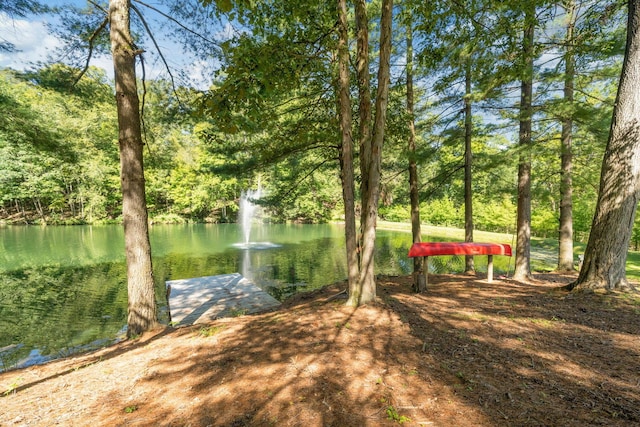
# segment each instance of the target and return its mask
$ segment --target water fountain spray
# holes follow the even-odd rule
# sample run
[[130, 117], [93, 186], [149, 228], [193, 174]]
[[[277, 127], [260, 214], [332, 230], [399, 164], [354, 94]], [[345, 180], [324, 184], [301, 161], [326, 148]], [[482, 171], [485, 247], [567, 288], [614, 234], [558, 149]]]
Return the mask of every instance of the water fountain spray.
[[239, 206], [239, 218], [245, 245], [249, 247], [251, 242], [250, 237], [253, 220], [259, 207], [254, 202], [255, 200], [259, 200], [262, 194], [262, 190], [259, 186], [257, 190], [247, 190], [242, 192], [241, 194]]

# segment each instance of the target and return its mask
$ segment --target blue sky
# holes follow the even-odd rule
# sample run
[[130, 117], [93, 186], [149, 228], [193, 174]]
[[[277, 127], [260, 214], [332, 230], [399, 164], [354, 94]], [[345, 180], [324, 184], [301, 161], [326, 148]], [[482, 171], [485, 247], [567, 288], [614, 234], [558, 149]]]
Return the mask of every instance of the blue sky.
[[[61, 47], [62, 43], [52, 35], [48, 34], [46, 23], [55, 21], [56, 17], [48, 15], [35, 15], [22, 18], [10, 17], [0, 13], [0, 38], [15, 44], [16, 52], [0, 52], [0, 68], [8, 67], [20, 70], [29, 69], [32, 63], [40, 61], [46, 61], [56, 48]], [[59, 6], [70, 4], [81, 7], [86, 5], [86, 0], [43, 0], [42, 3], [51, 6]], [[109, 71], [111, 66], [108, 58], [98, 58], [93, 64]]]
[[48, 34], [45, 24], [45, 17], [33, 17], [25, 19], [21, 18], [12, 18], [0, 13], [0, 37], [5, 40], [14, 44], [18, 51], [12, 53], [0, 52], [0, 67], [9, 67], [22, 70], [28, 67], [30, 62], [45, 60], [48, 53], [51, 53], [56, 47], [60, 46], [60, 42], [54, 37]]
[[[57, 17], [49, 15], [36, 15], [25, 18], [12, 18], [0, 13], [0, 38], [14, 44], [16, 48], [16, 52], [0, 52], [0, 68], [8, 67], [18, 70], [30, 69], [32, 64], [39, 61], [46, 61], [63, 44], [56, 37], [48, 33], [46, 24], [56, 21]], [[178, 68], [186, 72], [190, 80], [190, 84], [204, 88], [208, 86], [209, 79], [202, 80], [202, 72], [205, 68], [202, 62], [186, 57], [183, 49], [176, 46], [172, 41], [159, 39], [160, 44], [166, 49], [165, 55], [171, 66], [176, 68], [171, 72], [176, 73]], [[145, 55], [146, 76], [151, 79], [167, 75], [164, 67], [151, 52]], [[91, 65], [103, 68], [109, 77], [113, 76], [111, 57], [96, 57], [91, 60]], [[42, 0], [47, 6], [60, 6], [69, 4], [80, 7], [87, 5], [87, 0]], [[157, 1], [149, 0], [150, 4], [157, 5]], [[168, 51], [172, 55], [167, 55]]]

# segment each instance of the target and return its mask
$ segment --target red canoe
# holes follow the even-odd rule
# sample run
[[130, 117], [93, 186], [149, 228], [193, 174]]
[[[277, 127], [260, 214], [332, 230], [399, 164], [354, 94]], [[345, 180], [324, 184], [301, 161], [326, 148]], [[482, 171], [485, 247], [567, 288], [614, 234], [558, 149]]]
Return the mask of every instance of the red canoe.
[[512, 256], [511, 246], [507, 244], [484, 243], [466, 242], [424, 242], [422, 243], [414, 243], [409, 250], [408, 257], [424, 257], [442, 255], [499, 255]]

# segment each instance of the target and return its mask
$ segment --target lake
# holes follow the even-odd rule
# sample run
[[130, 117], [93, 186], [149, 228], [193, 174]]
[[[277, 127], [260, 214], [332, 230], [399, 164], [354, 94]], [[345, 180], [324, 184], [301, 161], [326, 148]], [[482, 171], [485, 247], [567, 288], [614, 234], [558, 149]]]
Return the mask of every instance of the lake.
[[[115, 226], [14, 226], [0, 228], [0, 370], [39, 363], [76, 352], [109, 344], [124, 336], [127, 316], [127, 291], [123, 228]], [[346, 278], [346, 262], [343, 226], [337, 225], [253, 225], [250, 241], [260, 243], [245, 251], [237, 246], [244, 240], [238, 224], [192, 224], [188, 225], [153, 225], [150, 230], [157, 298], [161, 319], [166, 321], [165, 281], [240, 272], [279, 300], [298, 292], [312, 290]], [[407, 256], [411, 240], [410, 233], [378, 230], [375, 273], [389, 275], [409, 274], [413, 265]], [[433, 257], [430, 267], [433, 271], [455, 272], [464, 270], [464, 257]], [[484, 257], [477, 257], [476, 264], [480, 271]]]
[[[59, 226], [53, 227], [13, 226], [0, 228], [0, 369], [29, 365], [110, 343], [124, 334], [127, 314], [127, 293], [123, 230], [121, 226]], [[254, 225], [251, 236], [252, 242], [269, 242], [265, 249], [244, 250], [235, 246], [244, 239], [237, 224], [195, 224], [191, 225], [153, 225], [150, 230], [157, 295], [161, 317], [166, 321], [165, 281], [185, 278], [241, 272], [280, 301], [295, 292], [310, 290], [346, 278], [346, 272], [343, 227], [336, 225]], [[398, 274], [407, 272], [408, 264], [406, 257], [410, 239], [409, 234], [380, 232], [379, 273]]]

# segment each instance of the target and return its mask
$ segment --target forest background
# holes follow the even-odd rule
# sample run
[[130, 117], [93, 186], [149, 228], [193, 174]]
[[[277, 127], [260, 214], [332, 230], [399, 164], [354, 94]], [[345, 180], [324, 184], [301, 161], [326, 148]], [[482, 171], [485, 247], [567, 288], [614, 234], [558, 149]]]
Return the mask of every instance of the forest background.
[[[194, 87], [178, 75], [168, 74], [140, 85], [144, 125], [146, 195], [151, 222], [235, 222], [241, 191], [261, 185], [268, 195], [262, 200], [270, 221], [319, 223], [343, 218], [335, 99], [331, 98], [333, 57], [330, 35], [293, 44], [290, 37], [246, 32], [254, 23], [224, 12], [218, 4], [218, 26], [231, 28], [210, 43], [208, 57], [216, 60], [209, 88]], [[408, 175], [406, 87], [406, 26], [409, 21], [416, 32], [415, 92], [416, 160], [418, 168], [422, 223], [464, 228], [465, 103], [473, 101], [473, 208], [475, 229], [513, 233], [516, 225], [518, 159], [524, 149], [518, 145], [519, 95], [517, 44], [522, 28], [517, 24], [489, 29], [456, 8], [424, 10], [408, 3], [395, 17], [391, 85], [383, 161], [379, 216], [386, 221], [408, 221], [410, 217]], [[104, 70], [90, 66], [78, 81], [84, 62], [66, 55], [64, 62], [39, 62], [26, 72], [5, 68], [0, 73], [0, 224], [91, 224], [120, 221], [121, 207], [116, 109], [113, 100], [113, 83]], [[532, 234], [541, 237], [557, 236], [560, 204], [562, 119], [569, 114], [573, 120], [573, 223], [575, 240], [586, 242], [596, 202], [602, 156], [607, 139], [624, 49], [625, 11], [621, 2], [587, 1], [583, 2], [548, 2], [537, 9], [536, 24], [532, 146]], [[575, 33], [575, 98], [569, 103], [564, 99], [566, 30], [571, 24]], [[65, 38], [91, 16], [91, 6], [74, 22], [69, 11], [55, 10], [67, 25], [56, 31]], [[502, 22], [514, 11], [486, 4], [472, 14]], [[325, 24], [334, 11], [317, 9], [307, 19], [318, 23], [317, 31], [332, 27]], [[206, 44], [183, 35], [184, 48], [196, 53], [207, 51]], [[632, 241], [636, 248], [640, 242], [640, 221], [636, 220]], [[178, 18], [189, 13], [187, 5], [170, 11]], [[464, 83], [467, 69], [474, 76], [470, 88]], [[281, 33], [294, 34], [297, 28], [285, 28]], [[311, 13], [302, 6], [292, 13]], [[292, 62], [295, 56], [306, 58], [306, 62]], [[379, 9], [377, 1], [368, 6]], [[145, 31], [139, 21], [137, 31]]]

